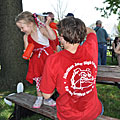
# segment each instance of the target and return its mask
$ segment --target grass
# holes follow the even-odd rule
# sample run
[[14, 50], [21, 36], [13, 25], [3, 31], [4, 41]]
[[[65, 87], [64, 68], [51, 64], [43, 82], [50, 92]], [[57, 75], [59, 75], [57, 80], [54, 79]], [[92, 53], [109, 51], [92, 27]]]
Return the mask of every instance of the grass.
[[120, 118], [120, 89], [118, 87], [110, 85], [107, 85], [97, 84], [97, 88], [98, 94], [99, 99], [101, 100], [104, 106], [104, 115], [109, 116], [116, 118]]
[[[97, 85], [98, 96], [99, 98], [102, 102], [104, 106], [104, 115], [109, 116], [120, 119], [120, 89], [118, 87], [110, 85], [97, 84], [96, 87]], [[7, 105], [4, 101], [4, 97], [11, 93], [13, 93], [8, 91], [7, 91], [4, 91], [0, 92], [0, 120], [7, 120], [9, 116], [10, 116], [14, 109], [14, 104], [11, 106]], [[31, 117], [25, 118], [20, 120], [40, 120], [38, 119], [47, 120], [52, 120], [50, 119], [45, 117], [38, 114], [36, 114]], [[29, 86], [25, 86], [25, 91], [23, 92], [29, 93], [35, 95], [36, 95], [36, 90], [35, 86], [31, 85]], [[107, 57], [107, 64], [110, 65], [117, 65], [117, 62], [114, 58], [114, 60], [112, 63], [111, 57]], [[12, 91], [15, 92], [17, 91]]]
[[9, 94], [9, 91], [5, 92], [0, 93], [0, 107], [1, 105], [0, 110], [0, 120], [7, 120], [7, 119], [13, 111], [14, 105], [10, 106], [5, 103], [4, 101], [4, 97]]
[[107, 53], [107, 57], [108, 55], [107, 60], [107, 65], [118, 65], [118, 63], [116, 59], [117, 58], [113, 58], [113, 63], [112, 60], [112, 55], [111, 51], [108, 50]]

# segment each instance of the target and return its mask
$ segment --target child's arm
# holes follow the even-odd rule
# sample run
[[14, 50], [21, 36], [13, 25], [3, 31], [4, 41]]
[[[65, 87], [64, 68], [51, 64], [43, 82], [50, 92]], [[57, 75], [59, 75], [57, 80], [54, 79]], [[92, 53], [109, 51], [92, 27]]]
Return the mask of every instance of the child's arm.
[[23, 38], [24, 40], [24, 48], [26, 49], [28, 45], [28, 42], [27, 37], [29, 37], [25, 34]]
[[55, 40], [56, 39], [56, 35], [55, 34], [51, 27], [49, 26], [51, 19], [50, 17], [47, 17], [47, 20], [45, 24], [46, 24], [46, 27], [45, 28], [41, 28], [41, 31], [43, 35], [47, 37], [47, 38], [51, 40]]
[[23, 52], [24, 50], [23, 58], [27, 60], [28, 58], [30, 61], [30, 57], [31, 57], [33, 53], [32, 51], [34, 48], [34, 44], [33, 46], [29, 46], [28, 48], [28, 43], [29, 45], [27, 38], [29, 36], [25, 35], [24, 34], [23, 40], [24, 38], [24, 48]]

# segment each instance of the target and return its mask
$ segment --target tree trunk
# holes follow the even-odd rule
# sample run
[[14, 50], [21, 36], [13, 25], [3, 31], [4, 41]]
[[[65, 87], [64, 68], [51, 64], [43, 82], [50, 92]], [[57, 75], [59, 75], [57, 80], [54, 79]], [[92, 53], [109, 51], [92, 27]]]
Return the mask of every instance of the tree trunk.
[[21, 82], [25, 81], [26, 74], [27, 70], [27, 66], [26, 61], [22, 59], [23, 49], [23, 36], [19, 29], [17, 27], [15, 22], [15, 18], [21, 11], [22, 13], [22, 0], [0, 0], [0, 62], [1, 66], [0, 75], [0, 90], [7, 90], [16, 89], [16, 87], [17, 83], [21, 81]]

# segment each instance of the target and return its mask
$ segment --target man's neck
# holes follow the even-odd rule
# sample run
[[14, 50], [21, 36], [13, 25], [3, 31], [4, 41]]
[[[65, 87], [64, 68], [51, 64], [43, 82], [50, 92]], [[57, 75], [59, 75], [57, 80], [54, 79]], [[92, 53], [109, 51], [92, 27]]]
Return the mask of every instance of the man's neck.
[[65, 48], [65, 49], [74, 54], [74, 52], [75, 54], [79, 45], [79, 43], [73, 44], [67, 43], [66, 47]]
[[101, 25], [97, 25], [97, 27], [101, 27]]

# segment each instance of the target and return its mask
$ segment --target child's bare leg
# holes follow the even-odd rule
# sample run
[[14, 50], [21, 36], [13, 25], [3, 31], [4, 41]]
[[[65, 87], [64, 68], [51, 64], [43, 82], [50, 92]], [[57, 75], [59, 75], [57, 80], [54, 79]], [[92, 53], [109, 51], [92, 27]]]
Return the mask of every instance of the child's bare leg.
[[37, 96], [41, 97], [42, 95], [40, 91], [37, 91]]
[[33, 108], [40, 108], [42, 104], [43, 100], [43, 98], [41, 92], [39, 88], [40, 84], [40, 79], [38, 78], [34, 81], [36, 81], [36, 85], [37, 93], [37, 98], [34, 104], [33, 103]]

